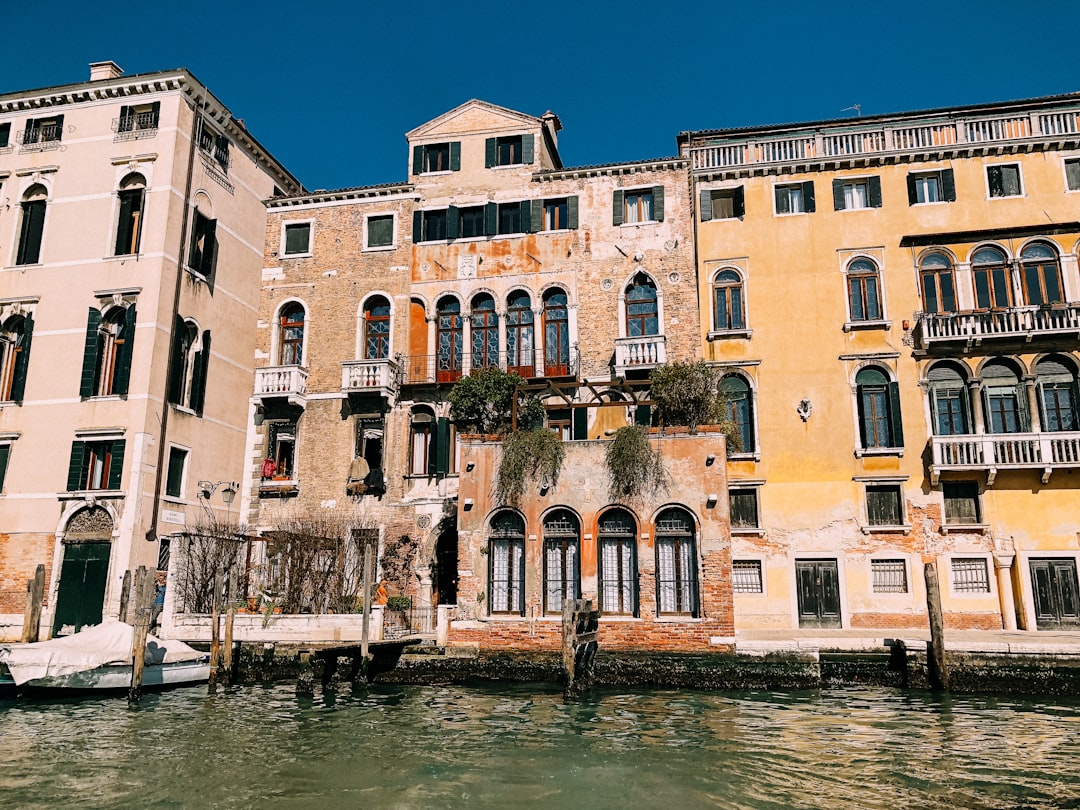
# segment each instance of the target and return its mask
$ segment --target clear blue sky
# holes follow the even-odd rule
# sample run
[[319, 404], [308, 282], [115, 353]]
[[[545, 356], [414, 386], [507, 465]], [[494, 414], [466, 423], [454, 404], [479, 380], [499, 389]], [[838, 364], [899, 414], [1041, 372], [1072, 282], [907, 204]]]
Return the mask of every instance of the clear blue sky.
[[198, 76], [308, 188], [332, 188], [404, 180], [408, 169], [404, 132], [473, 97], [539, 116], [550, 108], [561, 117], [560, 151], [567, 166], [674, 155], [678, 131], [852, 116], [843, 109], [860, 103], [864, 115], [1080, 91], [1080, 4], [1074, 0], [982, 0], [869, 0], [819, 3], [808, 0], [723, 0], [707, 3], [545, 2], [277, 2], [71, 2], [21, 2], [4, 10], [4, 44], [0, 51], [0, 93], [86, 80], [89, 62], [112, 59], [129, 74], [185, 66]]

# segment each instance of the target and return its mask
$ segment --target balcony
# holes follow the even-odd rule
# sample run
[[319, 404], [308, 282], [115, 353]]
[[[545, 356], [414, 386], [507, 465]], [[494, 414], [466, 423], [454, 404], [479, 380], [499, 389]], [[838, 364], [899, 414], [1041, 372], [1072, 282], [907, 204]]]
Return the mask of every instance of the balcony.
[[114, 142], [120, 142], [154, 137], [157, 133], [159, 123], [159, 113], [155, 111], [133, 112], [112, 120], [112, 129], [115, 133]]
[[342, 393], [371, 394], [385, 398], [391, 407], [395, 403], [399, 382], [399, 365], [392, 360], [385, 358], [372, 360], [352, 360], [342, 362]]
[[517, 355], [508, 356], [507, 352], [488, 352], [484, 364], [474, 364], [472, 356], [464, 355], [459, 361], [440, 355], [427, 355], [401, 357], [400, 382], [404, 385], [443, 383], [453, 384], [462, 376], [484, 367], [496, 365], [503, 370], [516, 373], [526, 379], [552, 379], [577, 378], [580, 365], [579, 349], [574, 345], [558, 358], [546, 360], [541, 368], [532, 363], [517, 366], [521, 361], [531, 359], [531, 355], [524, 358]]
[[1053, 471], [1059, 469], [1080, 468], [1080, 432], [1042, 432], [999, 434], [939, 436], [931, 437], [932, 462], [930, 467], [932, 483], [936, 486], [941, 472], [973, 470], [986, 471], [988, 475], [987, 484], [992, 485], [999, 470], [1041, 470], [1043, 484], [1047, 483]]
[[304, 407], [306, 400], [306, 387], [308, 374], [307, 370], [295, 365], [286, 366], [269, 366], [256, 369], [255, 376], [255, 396], [262, 399], [285, 398], [292, 404]]
[[617, 338], [615, 342], [615, 376], [624, 378], [628, 371], [639, 370], [647, 370], [659, 365], [666, 363], [666, 337], [662, 335]]
[[1027, 306], [985, 311], [935, 314], [916, 313], [916, 324], [913, 336], [917, 348], [928, 350], [936, 346], [954, 346], [962, 343], [966, 351], [988, 340], [993, 341], [1031, 342], [1035, 339], [1065, 336], [1075, 339], [1080, 333], [1080, 304], [1056, 304], [1047, 306]]

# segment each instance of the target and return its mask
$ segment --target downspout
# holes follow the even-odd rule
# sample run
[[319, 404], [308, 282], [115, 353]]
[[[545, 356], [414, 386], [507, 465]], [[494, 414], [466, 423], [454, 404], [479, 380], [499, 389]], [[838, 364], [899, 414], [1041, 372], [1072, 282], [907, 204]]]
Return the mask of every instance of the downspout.
[[170, 403], [168, 397], [168, 388], [172, 375], [173, 358], [172, 341], [175, 337], [172, 333], [179, 312], [184, 270], [183, 268], [191, 202], [191, 193], [196, 145], [201, 116], [199, 99], [195, 99], [194, 107], [193, 126], [191, 134], [184, 202], [184, 213], [181, 226], [180, 243], [177, 255], [176, 280], [169, 324], [169, 342], [166, 369], [166, 379], [160, 423], [160, 430], [150, 526], [146, 533], [146, 540], [152, 542], [159, 539], [156, 530], [159, 516], [161, 499], [160, 492], [164, 471], [167, 428], [170, 409]]

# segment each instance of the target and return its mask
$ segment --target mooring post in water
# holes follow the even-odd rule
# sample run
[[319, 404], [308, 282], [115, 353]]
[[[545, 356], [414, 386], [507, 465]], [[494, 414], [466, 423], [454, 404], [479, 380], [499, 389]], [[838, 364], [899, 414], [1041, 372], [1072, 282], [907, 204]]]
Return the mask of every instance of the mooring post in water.
[[370, 619], [371, 601], [371, 591], [373, 574], [372, 569], [373, 556], [371, 542], [366, 542], [364, 549], [362, 584], [362, 609], [363, 613], [362, 622], [362, 632], [361, 651], [362, 665], [366, 673], [369, 653]]
[[24, 625], [21, 639], [22, 643], [33, 643], [39, 640], [40, 627], [45, 580], [45, 567], [42, 563], [36, 566], [34, 578], [27, 581], [27, 600], [24, 615]]
[[132, 662], [132, 678], [128, 693], [129, 704], [137, 704], [140, 699], [144, 673], [147, 639], [152, 611], [152, 593], [149, 585], [154, 581], [150, 578], [148, 569], [141, 565], [137, 570], [135, 579], [134, 608], [131, 612], [134, 619], [134, 627], [131, 656]]
[[233, 635], [236, 607], [237, 573], [234, 566], [230, 571], [228, 597], [228, 605], [226, 613], [224, 637], [224, 667], [226, 684], [231, 683], [233, 675], [234, 652], [233, 647]]
[[927, 602], [931, 639], [928, 645], [928, 667], [931, 686], [938, 689], [949, 690], [949, 676], [945, 649], [943, 616], [939, 583], [935, 563], [927, 562], [924, 568], [924, 572], [926, 584]]
[[129, 601], [131, 597], [131, 573], [130, 569], [124, 572], [122, 583], [120, 599], [120, 605], [118, 618], [120, 622], [128, 623], [129, 619]]
[[591, 688], [592, 678], [593, 662], [597, 648], [597, 640], [599, 613], [593, 609], [592, 600], [576, 600], [566, 599], [563, 606], [562, 659], [565, 681], [564, 696], [568, 698], [581, 694]]
[[218, 566], [215, 572], [212, 599], [211, 622], [211, 641], [209, 687], [210, 694], [216, 692], [217, 673], [220, 661], [219, 625], [220, 621], [220, 603], [224, 582], [224, 577], [222, 567]]

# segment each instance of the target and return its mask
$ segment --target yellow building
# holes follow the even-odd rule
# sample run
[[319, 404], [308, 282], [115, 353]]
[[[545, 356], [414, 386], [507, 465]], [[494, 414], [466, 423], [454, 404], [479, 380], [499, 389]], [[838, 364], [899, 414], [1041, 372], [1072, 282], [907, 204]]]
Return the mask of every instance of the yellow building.
[[695, 195], [702, 356], [725, 368], [730, 407], [740, 422], [743, 443], [729, 460], [736, 627], [919, 627], [927, 623], [923, 563], [937, 562], [947, 627], [1047, 629], [1078, 625], [1080, 609], [1077, 584], [1080, 441], [1077, 383], [1080, 330], [1080, 285], [1076, 253], [1080, 236], [1080, 94], [1027, 101], [782, 126], [681, 133], [679, 150], [691, 161]]

